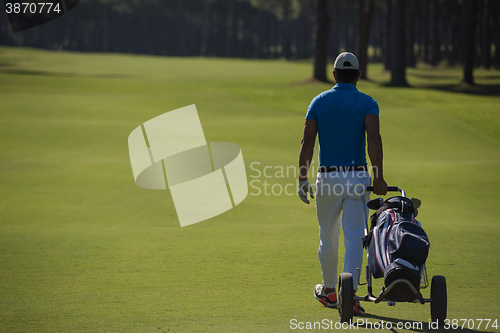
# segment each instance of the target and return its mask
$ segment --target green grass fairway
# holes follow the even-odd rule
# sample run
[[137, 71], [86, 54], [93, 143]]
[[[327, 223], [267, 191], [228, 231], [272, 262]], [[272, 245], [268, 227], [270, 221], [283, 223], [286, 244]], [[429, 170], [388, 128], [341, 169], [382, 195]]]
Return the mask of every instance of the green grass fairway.
[[[198, 58], [170, 58], [127, 55], [60, 53], [0, 47], [0, 332], [284, 332], [309, 330], [291, 329], [290, 322], [338, 321], [338, 312], [322, 307], [313, 297], [313, 287], [322, 280], [317, 256], [318, 230], [314, 205], [304, 205], [295, 194], [296, 176], [279, 170], [297, 165], [305, 113], [311, 99], [332, 85], [308, 82], [313, 69], [309, 63], [297, 62]], [[370, 81], [359, 82], [358, 89], [373, 96], [380, 105], [387, 182], [404, 188], [409, 196], [423, 200], [419, 218], [432, 243], [427, 265], [428, 276], [445, 275], [448, 285], [448, 318], [474, 320], [467, 323], [477, 332], [480, 319], [500, 320], [500, 222], [498, 217], [500, 178], [500, 71], [475, 70], [478, 87], [459, 87], [461, 69], [408, 69], [408, 79], [413, 88], [388, 88], [389, 75], [377, 64], [369, 66]], [[134, 128], [157, 115], [196, 103], [207, 141], [230, 141], [241, 146], [249, 181], [254, 181], [247, 198], [237, 207], [217, 217], [181, 229], [169, 191], [145, 190], [135, 185], [128, 155], [127, 137]], [[361, 318], [372, 323], [392, 322], [392, 332], [412, 331], [396, 328], [396, 323], [424, 322], [424, 328], [412, 330], [426, 333], [430, 317], [429, 304], [363, 304], [368, 314]], [[288, 194], [278, 192], [289, 183]], [[383, 281], [375, 280], [376, 291]], [[422, 292], [429, 298], [430, 288]], [[364, 285], [358, 294], [367, 293]], [[499, 332], [491, 326], [486, 331]]]

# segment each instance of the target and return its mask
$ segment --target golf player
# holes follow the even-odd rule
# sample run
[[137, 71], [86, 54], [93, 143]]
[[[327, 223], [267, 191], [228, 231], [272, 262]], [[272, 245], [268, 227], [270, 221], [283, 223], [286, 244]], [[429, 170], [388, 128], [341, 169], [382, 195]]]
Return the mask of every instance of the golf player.
[[[343, 52], [335, 60], [333, 74], [336, 84], [333, 88], [318, 95], [310, 103], [305, 119], [305, 123], [299, 158], [299, 180], [298, 195], [303, 202], [309, 204], [308, 194], [314, 199], [313, 189], [308, 180], [308, 171], [312, 159], [316, 136], [318, 134], [319, 156], [319, 169], [315, 180], [316, 210], [319, 227], [320, 244], [318, 254], [324, 284], [317, 284], [314, 290], [315, 298], [327, 307], [338, 308], [336, 288], [338, 277], [337, 271], [340, 224], [342, 223], [345, 250], [343, 272], [352, 273], [355, 293], [358, 287], [358, 276], [362, 268], [364, 225], [368, 215], [366, 204], [370, 195], [363, 189], [371, 184], [371, 178], [367, 169], [366, 154], [366, 145], [372, 165], [374, 193], [378, 195], [386, 195], [387, 186], [383, 176], [382, 162], [383, 158], [382, 142], [379, 130], [379, 108], [377, 102], [371, 97], [357, 90], [356, 85], [360, 77], [359, 62], [353, 53]], [[354, 315], [364, 314], [364, 310], [356, 300], [354, 304]]]

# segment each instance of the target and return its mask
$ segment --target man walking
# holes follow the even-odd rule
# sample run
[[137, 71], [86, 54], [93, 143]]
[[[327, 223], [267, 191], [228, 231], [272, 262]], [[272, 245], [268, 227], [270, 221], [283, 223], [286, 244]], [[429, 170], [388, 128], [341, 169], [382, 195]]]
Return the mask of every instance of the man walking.
[[[320, 94], [313, 99], [307, 111], [299, 159], [299, 197], [309, 205], [308, 194], [314, 199], [314, 193], [308, 179], [308, 172], [312, 158], [316, 135], [318, 135], [319, 155], [319, 170], [315, 181], [316, 195], [316, 209], [319, 226], [320, 243], [318, 253], [324, 283], [316, 285], [314, 292], [315, 296], [324, 306], [332, 308], [338, 307], [336, 291], [339, 237], [341, 222], [343, 227], [345, 253], [344, 258], [343, 271], [352, 274], [355, 292], [358, 287], [358, 274], [361, 270], [363, 253], [362, 239], [364, 222], [369, 214], [366, 205], [370, 195], [363, 190], [372, 182], [367, 169], [366, 156], [366, 141], [369, 156], [372, 164], [374, 193], [378, 195], [386, 195], [387, 186], [383, 176], [382, 162], [383, 158], [382, 142], [379, 130], [379, 108], [377, 102], [371, 97], [358, 91], [356, 85], [360, 77], [359, 62], [353, 53], [343, 52], [335, 60], [333, 73], [336, 84], [333, 88]], [[364, 314], [364, 309], [355, 301], [354, 306], [354, 314]]]

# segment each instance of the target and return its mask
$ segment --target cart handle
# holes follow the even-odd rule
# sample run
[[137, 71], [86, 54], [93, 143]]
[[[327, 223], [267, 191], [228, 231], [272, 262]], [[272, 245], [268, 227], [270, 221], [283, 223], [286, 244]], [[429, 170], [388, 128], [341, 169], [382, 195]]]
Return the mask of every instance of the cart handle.
[[[406, 197], [405, 192], [403, 189], [396, 186], [388, 186], [388, 191], [391, 192], [401, 192], [402, 196], [405, 197]], [[373, 191], [374, 189], [374, 187], [372, 186], [367, 186], [366, 189], [368, 191]]]

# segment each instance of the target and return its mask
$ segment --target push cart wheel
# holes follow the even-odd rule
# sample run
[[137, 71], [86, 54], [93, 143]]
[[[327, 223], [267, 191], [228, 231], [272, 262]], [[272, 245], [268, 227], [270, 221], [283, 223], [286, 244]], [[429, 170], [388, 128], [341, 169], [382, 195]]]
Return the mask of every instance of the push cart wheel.
[[433, 322], [438, 322], [438, 326], [443, 326], [446, 318], [447, 312], [447, 291], [446, 280], [444, 276], [435, 275], [437, 276], [433, 276], [431, 283], [431, 297], [432, 301], [430, 306], [431, 308], [431, 317]]
[[352, 274], [348, 273], [341, 273], [339, 279], [339, 286], [338, 290], [339, 302], [339, 316], [340, 322], [348, 322], [352, 321], [353, 317], [354, 294], [353, 285], [353, 279]]

